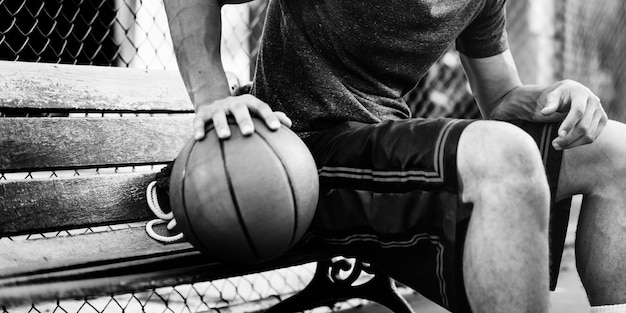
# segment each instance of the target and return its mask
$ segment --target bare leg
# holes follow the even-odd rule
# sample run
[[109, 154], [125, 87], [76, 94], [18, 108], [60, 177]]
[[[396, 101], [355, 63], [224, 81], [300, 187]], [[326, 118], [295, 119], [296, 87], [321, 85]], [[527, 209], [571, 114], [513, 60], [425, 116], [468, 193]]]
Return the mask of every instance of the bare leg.
[[591, 305], [626, 304], [626, 125], [609, 120], [609, 123], [599, 138], [594, 143], [565, 151], [556, 198], [577, 194], [583, 194], [583, 202], [577, 230], [576, 249], [577, 268], [590, 300]]
[[480, 121], [469, 125], [461, 136], [458, 149], [458, 167], [461, 180], [463, 201], [473, 203], [474, 207], [466, 239], [463, 265], [464, 279], [469, 300], [474, 312], [548, 312], [548, 234], [549, 188], [536, 144], [527, 134], [511, 125], [489, 121]]

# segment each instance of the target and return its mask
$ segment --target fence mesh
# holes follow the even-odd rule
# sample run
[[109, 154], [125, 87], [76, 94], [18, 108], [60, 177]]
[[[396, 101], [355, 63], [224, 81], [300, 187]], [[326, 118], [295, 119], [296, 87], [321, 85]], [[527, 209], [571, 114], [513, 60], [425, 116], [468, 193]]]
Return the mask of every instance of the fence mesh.
[[292, 267], [267, 272], [200, 283], [173, 286], [107, 297], [73, 300], [61, 300], [49, 303], [40, 303], [25, 307], [10, 309], [3, 312], [25, 312], [32, 313], [57, 312], [98, 313], [102, 312], [111, 313], [136, 312], [169, 312], [173, 313], [184, 312], [216, 312], [259, 311], [265, 309], [306, 286], [315, 268], [314, 263], [302, 266]]
[[[0, 0], [0, 59], [12, 60], [148, 68], [177, 69], [162, 1], [122, 0], [86, 1], [82, 0], [30, 1]], [[626, 59], [622, 57], [626, 42], [622, 34], [625, 29], [626, 4], [619, 0], [601, 0], [592, 2], [580, 0], [508, 1], [508, 28], [510, 43], [523, 81], [530, 83], [544, 83], [565, 78], [575, 79], [587, 85], [600, 96], [611, 118], [622, 120], [626, 119], [626, 109], [619, 102], [626, 94]], [[478, 112], [474, 107], [455, 53], [450, 51], [407, 97], [416, 116], [438, 116], [442, 114], [453, 116], [477, 117]], [[262, 27], [266, 0], [238, 6], [226, 6], [223, 12], [223, 37], [222, 52], [225, 68], [242, 80], [250, 80]]]
[[[9, 60], [177, 70], [162, 0], [0, 0], [0, 59]], [[507, 2], [509, 40], [522, 80], [527, 83], [546, 83], [565, 78], [575, 79], [587, 85], [599, 95], [611, 118], [626, 121], [626, 107], [621, 104], [626, 95], [626, 36], [626, 2], [619, 0], [518, 0]], [[311, 264], [306, 266], [210, 282], [164, 288], [96, 299], [37, 304], [11, 312], [203, 312], [259, 300], [274, 295], [287, 295], [303, 287], [312, 275]], [[447, 52], [406, 98], [415, 116], [479, 117], [456, 53], [452, 50]], [[222, 55], [225, 68], [241, 80], [251, 80], [267, 0], [241, 5], [224, 7]], [[56, 174], [27, 173], [18, 179], [29, 179], [36, 175], [58, 176]], [[2, 174], [0, 180], [15, 179]], [[50, 235], [71, 235], [67, 232]], [[78, 171], [68, 175], [80, 175]]]
[[560, 76], [574, 79], [583, 83], [596, 92], [601, 99], [610, 118], [626, 122], [626, 107], [623, 103], [626, 98], [626, 38], [626, 2], [619, 0], [585, 1], [581, 0], [564, 0], [559, 3], [558, 9], [557, 20], [560, 30], [560, 46], [558, 57], [561, 61]]

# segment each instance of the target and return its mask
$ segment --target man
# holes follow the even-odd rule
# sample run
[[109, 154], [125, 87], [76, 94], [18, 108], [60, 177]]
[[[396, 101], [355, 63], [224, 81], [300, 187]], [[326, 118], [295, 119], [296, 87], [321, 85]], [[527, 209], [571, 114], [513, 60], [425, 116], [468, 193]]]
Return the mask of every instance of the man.
[[[621, 261], [626, 252], [626, 164], [625, 125], [608, 120], [597, 96], [581, 84], [567, 80], [548, 86], [521, 85], [506, 41], [504, 0], [387, 0], [270, 0], [252, 95], [230, 96], [219, 54], [221, 4], [247, 1], [187, 0], [165, 2], [179, 67], [197, 112], [195, 120], [196, 139], [202, 139], [206, 123], [213, 122], [219, 137], [228, 139], [227, 115], [233, 116], [243, 134], [252, 133], [251, 113], [263, 119], [272, 130], [284, 124], [300, 134], [311, 150], [319, 168], [321, 195], [316, 217], [303, 244], [320, 245], [376, 263], [394, 277], [452, 311], [495, 312], [548, 312], [549, 279], [549, 212], [556, 202], [582, 192], [584, 199], [576, 240], [577, 266], [594, 310], [626, 311], [626, 262]], [[450, 45], [455, 43], [484, 121], [410, 119], [409, 109], [401, 99]]]

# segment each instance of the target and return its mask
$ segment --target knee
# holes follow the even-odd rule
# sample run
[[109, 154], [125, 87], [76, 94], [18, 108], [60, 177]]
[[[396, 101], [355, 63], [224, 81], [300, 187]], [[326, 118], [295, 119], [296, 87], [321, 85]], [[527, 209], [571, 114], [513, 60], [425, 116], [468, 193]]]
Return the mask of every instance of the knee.
[[458, 155], [458, 165], [464, 200], [476, 201], [471, 197], [479, 197], [497, 192], [508, 197], [527, 202], [542, 211], [547, 209], [550, 195], [544, 168], [537, 145], [529, 135], [517, 127], [508, 123], [491, 121], [480, 121], [469, 125], [463, 133], [459, 142]]
[[477, 179], [484, 179], [488, 180], [499, 179], [531, 180], [540, 178], [545, 175], [539, 151], [533, 139], [525, 132], [512, 124], [492, 121], [481, 121], [469, 125], [462, 135], [459, 141], [458, 156], [460, 165], [465, 165]]

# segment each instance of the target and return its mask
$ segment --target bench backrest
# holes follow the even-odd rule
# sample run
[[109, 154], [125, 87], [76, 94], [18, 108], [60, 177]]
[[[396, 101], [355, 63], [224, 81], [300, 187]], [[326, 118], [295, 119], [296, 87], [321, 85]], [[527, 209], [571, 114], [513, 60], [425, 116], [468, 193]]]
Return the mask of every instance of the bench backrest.
[[[193, 251], [187, 243], [162, 245], [147, 237], [143, 228], [111, 226], [155, 218], [145, 202], [145, 190], [160, 165], [173, 160], [189, 136], [192, 107], [178, 73], [162, 71], [148, 73], [142, 70], [12, 62], [0, 62], [0, 215], [0, 304], [5, 305], [69, 296], [77, 297], [94, 293], [116, 293], [139, 287], [132, 283], [123, 288], [111, 275], [94, 275], [117, 269], [133, 274], [143, 271], [132, 271], [132, 266], [153, 264], [156, 256], [162, 256], [162, 261], [181, 251]], [[38, 240], [24, 240], [18, 235], [40, 234]], [[107, 225], [102, 232], [96, 229], [102, 225]], [[166, 284], [157, 278], [157, 285]], [[78, 278], [85, 284], [75, 284]], [[137, 284], [146, 284], [137, 278]], [[69, 171], [72, 175], [60, 175]]]
[[0, 61], [0, 308], [48, 300], [114, 294], [239, 275], [311, 261], [314, 257], [305, 254], [255, 268], [238, 268], [218, 263], [209, 256], [199, 253], [185, 241], [165, 245], [147, 236], [142, 223], [133, 228], [131, 223], [155, 218], [146, 203], [145, 189], [163, 164], [173, 160], [191, 134], [192, 106], [178, 72], [154, 71], [69, 65], [41, 64]]
[[323, 252], [297, 251], [277, 260], [257, 266], [243, 268], [220, 263], [210, 256], [199, 252], [185, 241], [166, 244], [155, 241], [146, 234], [144, 222], [155, 217], [146, 204], [146, 188], [163, 165], [174, 159], [191, 134], [192, 106], [178, 72], [0, 61], [0, 308], [52, 300], [118, 294], [167, 286], [224, 278], [310, 262], [330, 254]]
[[[174, 159], [190, 133], [190, 114], [193, 109], [178, 73], [162, 71], [152, 73], [142, 70], [12, 62], [0, 62], [0, 110], [6, 116], [0, 119], [0, 171], [6, 177], [8, 173], [69, 170], [93, 168], [106, 169], [121, 167], [162, 164]], [[117, 175], [99, 175], [52, 179], [29, 179], [2, 182], [0, 186], [0, 236], [51, 231], [141, 220], [151, 216], [142, 193], [154, 173], [150, 171]], [[138, 117], [121, 117], [120, 113], [137, 113]], [[73, 117], [50, 117], [69, 114]], [[158, 117], [148, 114], [165, 113]], [[9, 117], [16, 115], [29, 117]]]

